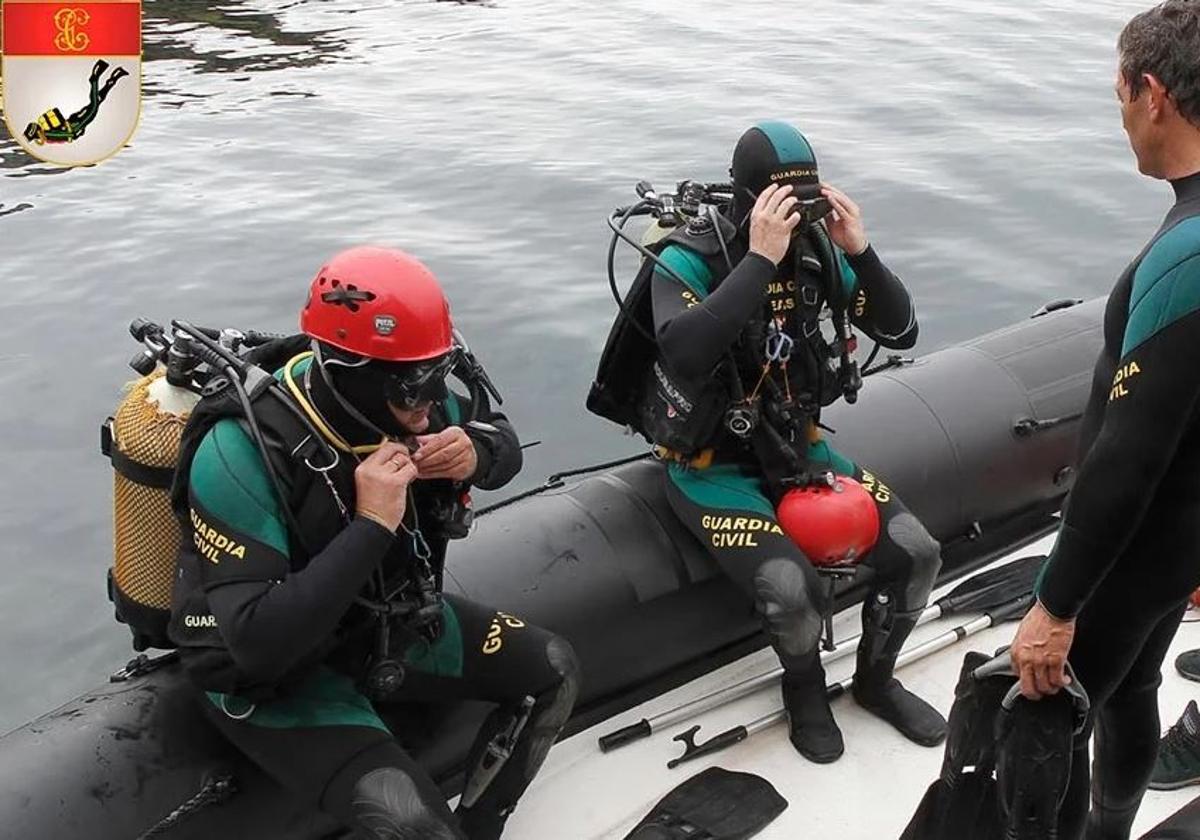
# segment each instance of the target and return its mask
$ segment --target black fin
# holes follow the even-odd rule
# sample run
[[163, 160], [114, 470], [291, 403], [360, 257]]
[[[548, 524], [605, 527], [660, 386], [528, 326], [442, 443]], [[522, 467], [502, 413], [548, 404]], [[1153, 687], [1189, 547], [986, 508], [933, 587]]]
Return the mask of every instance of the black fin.
[[712, 767], [688, 779], [666, 795], [624, 840], [685, 840], [696, 837], [714, 840], [746, 840], [756, 835], [788, 807], [788, 803], [767, 780], [755, 775]]

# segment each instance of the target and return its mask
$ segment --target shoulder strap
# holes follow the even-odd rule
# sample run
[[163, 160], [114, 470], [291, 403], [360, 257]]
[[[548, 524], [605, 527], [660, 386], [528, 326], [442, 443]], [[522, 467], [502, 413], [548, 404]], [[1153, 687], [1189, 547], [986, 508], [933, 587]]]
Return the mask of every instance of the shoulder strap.
[[[706, 289], [699, 289], [678, 271], [671, 272], [701, 298], [705, 297], [721, 283], [733, 268], [729, 245], [736, 237], [737, 227], [720, 213], [712, 213], [715, 223], [709, 219], [706, 225], [703, 218], [678, 228], [662, 240], [664, 246], [676, 245], [681, 247], [673, 250], [664, 247], [664, 257], [662, 261], [670, 264], [672, 258], [666, 253], [679, 254], [685, 262], [683, 266], [691, 269], [693, 273], [702, 272], [707, 275]], [[674, 270], [676, 265], [669, 265]]]
[[[305, 422], [299, 406], [289, 405], [290, 398], [278, 385], [262, 390], [253, 403], [254, 417], [268, 444], [270, 462], [266, 467], [274, 470], [289, 497], [280, 500], [291, 532], [300, 550], [310, 554], [307, 537], [292, 513], [299, 464], [304, 464], [311, 471], [327, 470], [337, 466], [336, 461], [330, 463], [329, 449], [317, 433]], [[244, 424], [246, 420], [244, 411], [232, 388], [227, 385], [204, 395], [194, 409], [182, 434], [179, 460], [171, 490], [172, 507], [180, 521], [186, 521], [188, 509], [189, 476], [196, 452], [205, 437], [221, 419], [233, 418]]]

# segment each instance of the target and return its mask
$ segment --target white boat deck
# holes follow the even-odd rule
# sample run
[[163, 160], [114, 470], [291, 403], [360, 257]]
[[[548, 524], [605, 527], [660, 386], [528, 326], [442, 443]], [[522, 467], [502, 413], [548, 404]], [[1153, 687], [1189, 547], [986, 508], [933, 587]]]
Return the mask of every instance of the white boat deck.
[[[773, 652], [766, 648], [559, 743], [509, 823], [506, 840], [619, 840], [673, 787], [708, 766], [753, 772], [770, 780], [790, 804], [787, 810], [757, 837], [763, 840], [798, 840], [802, 838], [897, 839], [940, 768], [944, 747], [922, 748], [906, 740], [892, 728], [860, 709], [849, 696], [835, 701], [832, 708], [845, 737], [846, 753], [830, 766], [810, 763], [794, 751], [781, 724], [724, 751], [668, 770], [665, 763], [682, 750], [671, 738], [692, 723], [679, 724], [607, 754], [599, 752], [597, 736], [778, 665]], [[980, 633], [898, 671], [903, 682], [948, 715], [963, 655], [970, 649], [990, 652], [1010, 641], [1016, 625], [1012, 622]], [[1200, 698], [1200, 685], [1180, 678], [1171, 664], [1179, 651], [1200, 646], [1200, 624], [1183, 623], [1165, 663], [1160, 708], [1164, 729], [1177, 719], [1188, 699]], [[698, 717], [701, 740], [775, 710], [780, 704], [778, 688], [773, 687]], [[1200, 794], [1198, 787], [1168, 793], [1148, 792], [1133, 836], [1137, 836]], [[970, 614], [943, 619], [917, 629], [910, 644], [934, 637], [974, 616]], [[834, 622], [836, 639], [858, 635], [858, 607], [841, 613]], [[853, 656], [828, 666], [829, 679], [841, 679], [853, 673]], [[1046, 538], [1011, 556], [1047, 552], [1052, 538]]]

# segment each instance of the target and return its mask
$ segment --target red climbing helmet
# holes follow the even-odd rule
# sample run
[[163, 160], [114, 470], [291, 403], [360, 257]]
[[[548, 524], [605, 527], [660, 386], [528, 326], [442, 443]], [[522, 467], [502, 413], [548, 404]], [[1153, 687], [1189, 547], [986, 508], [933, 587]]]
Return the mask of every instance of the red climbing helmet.
[[445, 355], [452, 349], [453, 341], [449, 305], [441, 288], [431, 271], [411, 255], [397, 249], [363, 246], [341, 251], [321, 267], [313, 281], [300, 320], [301, 330], [311, 337], [339, 349], [368, 358], [392, 362], [408, 362], [428, 360]]
[[791, 489], [784, 496], [777, 509], [778, 522], [783, 530], [816, 566], [835, 566], [856, 563], [877, 543], [880, 527], [878, 510], [873, 498], [861, 484], [848, 477], [837, 476], [832, 485], [819, 485]]

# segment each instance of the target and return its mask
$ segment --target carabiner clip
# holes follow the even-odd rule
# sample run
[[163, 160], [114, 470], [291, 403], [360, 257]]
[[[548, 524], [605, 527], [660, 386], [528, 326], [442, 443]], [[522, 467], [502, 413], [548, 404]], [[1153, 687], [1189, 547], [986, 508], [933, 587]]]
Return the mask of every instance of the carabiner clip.
[[791, 336], [775, 327], [767, 336], [765, 342], [765, 357], [768, 362], [774, 362], [785, 363], [789, 361], [794, 345], [794, 341]]
[[337, 450], [332, 447], [326, 447], [332, 456], [331, 462], [326, 466], [318, 466], [312, 463], [310, 454], [301, 454], [301, 450], [311, 444], [315, 444], [311, 434], [309, 434], [294, 448], [291, 454], [292, 458], [302, 457], [303, 463], [311, 470], [318, 473], [324, 473], [334, 469], [340, 464], [340, 456]]
[[431, 550], [420, 528], [413, 529], [410, 533], [415, 556], [422, 561], [428, 561], [432, 556]]

